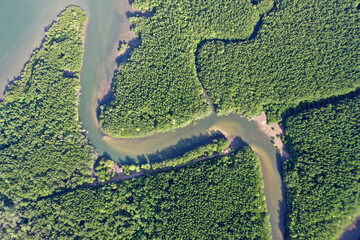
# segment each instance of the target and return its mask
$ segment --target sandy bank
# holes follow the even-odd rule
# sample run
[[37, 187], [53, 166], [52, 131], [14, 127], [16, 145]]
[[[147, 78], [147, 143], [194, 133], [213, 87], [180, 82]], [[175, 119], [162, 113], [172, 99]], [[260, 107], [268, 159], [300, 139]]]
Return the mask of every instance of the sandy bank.
[[255, 121], [260, 131], [269, 137], [274, 143], [278, 149], [280, 154], [282, 158], [286, 159], [290, 157], [290, 154], [285, 150], [286, 148], [281, 138], [281, 137], [284, 133], [283, 129], [282, 129], [278, 123], [274, 123], [270, 124], [267, 123], [267, 117], [265, 113], [264, 112], [257, 116], [253, 117], [251, 120]]

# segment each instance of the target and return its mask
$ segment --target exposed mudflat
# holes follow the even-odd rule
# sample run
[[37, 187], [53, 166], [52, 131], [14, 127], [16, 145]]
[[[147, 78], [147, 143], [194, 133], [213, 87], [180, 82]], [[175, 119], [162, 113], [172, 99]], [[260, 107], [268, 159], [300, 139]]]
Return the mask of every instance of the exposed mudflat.
[[286, 148], [281, 138], [281, 137], [284, 133], [283, 129], [282, 129], [278, 123], [274, 123], [268, 124], [267, 121], [267, 117], [264, 111], [261, 115], [253, 117], [252, 120], [255, 121], [260, 131], [269, 137], [277, 148], [279, 149], [279, 152], [282, 158], [286, 159], [290, 157], [290, 153], [286, 152]]

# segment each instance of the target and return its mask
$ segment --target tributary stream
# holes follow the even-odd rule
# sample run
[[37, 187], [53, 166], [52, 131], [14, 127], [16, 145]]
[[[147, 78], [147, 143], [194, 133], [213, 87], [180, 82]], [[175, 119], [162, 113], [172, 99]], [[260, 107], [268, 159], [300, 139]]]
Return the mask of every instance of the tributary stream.
[[18, 76], [24, 64], [29, 58], [33, 49], [39, 46], [44, 35], [44, 27], [48, 26], [63, 9], [70, 4], [78, 5], [85, 9], [89, 18], [86, 34], [85, 56], [81, 76], [81, 92], [79, 110], [79, 115], [83, 128], [87, 130], [87, 135], [91, 142], [97, 149], [100, 155], [104, 155], [118, 162], [137, 163], [146, 159], [152, 160], [151, 156], [163, 158], [166, 154], [166, 149], [176, 149], [180, 151], [189, 148], [189, 144], [198, 144], [210, 130], [219, 130], [228, 135], [241, 137], [257, 154], [260, 158], [265, 186], [264, 191], [271, 223], [273, 239], [283, 239], [284, 229], [284, 214], [285, 206], [283, 198], [283, 187], [279, 172], [280, 167], [277, 152], [267, 136], [260, 132], [255, 122], [251, 122], [236, 115], [220, 116], [213, 114], [193, 125], [172, 132], [155, 134], [149, 137], [140, 139], [115, 139], [104, 135], [98, 125], [96, 114], [99, 99], [107, 92], [117, 66], [115, 59], [118, 53], [118, 44], [120, 40], [128, 41], [132, 39], [126, 12], [131, 9], [127, 0], [32, 0], [0, 0], [0, 89], [2, 93], [8, 81]]

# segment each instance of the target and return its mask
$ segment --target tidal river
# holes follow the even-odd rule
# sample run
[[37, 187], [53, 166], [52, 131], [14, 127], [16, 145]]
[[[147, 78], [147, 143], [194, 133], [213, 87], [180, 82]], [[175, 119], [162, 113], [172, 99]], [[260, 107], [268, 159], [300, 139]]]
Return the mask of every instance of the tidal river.
[[236, 115], [220, 116], [213, 114], [209, 117], [200, 121], [195, 125], [191, 125], [173, 132], [158, 134], [143, 139], [116, 139], [103, 135], [98, 126], [96, 111], [99, 100], [107, 93], [117, 66], [115, 60], [118, 53], [118, 41], [130, 41], [133, 37], [129, 29], [129, 24], [126, 12], [131, 9], [127, 0], [36, 0], [0, 0], [0, 6], [0, 99], [7, 82], [18, 76], [24, 64], [28, 60], [33, 49], [39, 46], [44, 35], [44, 28], [52, 22], [61, 10], [70, 4], [81, 6], [87, 13], [89, 20], [87, 30], [84, 61], [81, 73], [81, 92], [79, 110], [79, 115], [83, 128], [87, 130], [87, 137], [96, 148], [100, 155], [104, 155], [118, 162], [137, 163], [145, 158], [151, 160], [150, 156], [163, 158], [167, 153], [164, 149], [176, 149], [180, 151], [190, 148], [189, 144], [198, 144], [206, 139], [208, 132], [212, 130], [219, 130], [228, 135], [239, 137], [249, 145], [257, 154], [260, 158], [265, 186], [264, 190], [272, 227], [273, 240], [284, 239], [284, 208], [282, 183], [279, 172], [279, 162], [277, 152], [267, 137], [260, 131], [255, 123], [242, 118]]

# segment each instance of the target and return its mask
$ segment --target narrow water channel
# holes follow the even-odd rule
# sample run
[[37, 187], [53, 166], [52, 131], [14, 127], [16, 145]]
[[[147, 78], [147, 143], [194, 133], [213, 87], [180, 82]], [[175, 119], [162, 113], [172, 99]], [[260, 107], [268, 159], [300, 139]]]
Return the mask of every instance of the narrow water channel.
[[133, 162], [137, 163], [146, 156], [156, 156], [165, 149], [172, 147], [182, 147], [181, 143], [202, 140], [201, 136], [206, 136], [209, 132], [219, 130], [228, 136], [241, 137], [257, 154], [260, 158], [265, 186], [264, 191], [271, 220], [273, 240], [283, 239], [284, 228], [283, 221], [283, 213], [284, 209], [282, 184], [279, 172], [279, 164], [275, 147], [270, 143], [269, 138], [260, 132], [255, 123], [242, 118], [236, 115], [220, 116], [213, 114], [195, 124], [173, 132], [163, 133], [140, 139], [115, 139], [104, 135], [99, 128], [96, 116], [96, 109], [100, 98], [107, 92], [112, 80], [116, 66], [115, 59], [118, 53], [117, 49], [119, 41], [128, 41], [132, 38], [126, 13], [129, 9], [128, 0], [108, 0], [104, 1], [92, 0], [64, 0], [60, 1], [54, 0], [0, 0], [0, 87], [1, 93], [8, 81], [19, 75], [24, 63], [28, 60], [33, 49], [39, 46], [44, 35], [44, 27], [49, 25], [55, 18], [57, 14], [69, 4], [78, 5], [85, 9], [89, 18], [89, 23], [87, 29], [85, 52], [83, 67], [81, 74], [81, 92], [79, 110], [79, 115], [83, 128], [88, 131], [87, 136], [101, 155], [105, 155], [118, 162]]
[[[96, 116], [96, 109], [98, 105], [98, 101], [107, 91], [107, 87], [110, 86], [113, 75], [116, 68], [115, 59], [117, 52], [118, 40], [128, 41], [132, 39], [132, 35], [129, 29], [128, 19], [124, 16], [129, 7], [127, 1], [110, 0], [114, 5], [102, 6], [96, 3], [89, 5], [90, 19], [86, 40], [86, 48], [83, 69], [81, 73], [82, 91], [80, 102], [80, 119], [84, 128], [88, 131], [88, 136], [90, 140], [100, 153], [120, 163], [138, 163], [143, 160], [145, 156], [156, 155], [164, 149], [174, 146], [179, 148], [184, 140], [189, 142], [201, 135], [205, 135], [212, 130], [219, 130], [228, 135], [238, 136], [248, 143], [259, 156], [261, 161], [265, 186], [264, 190], [268, 206], [274, 239], [283, 239], [283, 219], [280, 215], [284, 210], [282, 194], [282, 183], [278, 169], [277, 152], [267, 137], [260, 132], [255, 123], [242, 118], [236, 115], [220, 116], [213, 114], [209, 117], [200, 121], [196, 124], [172, 132], [155, 134], [147, 138], [135, 139], [115, 139], [104, 135], [99, 128]], [[145, 158], [152, 160], [149, 156]]]

